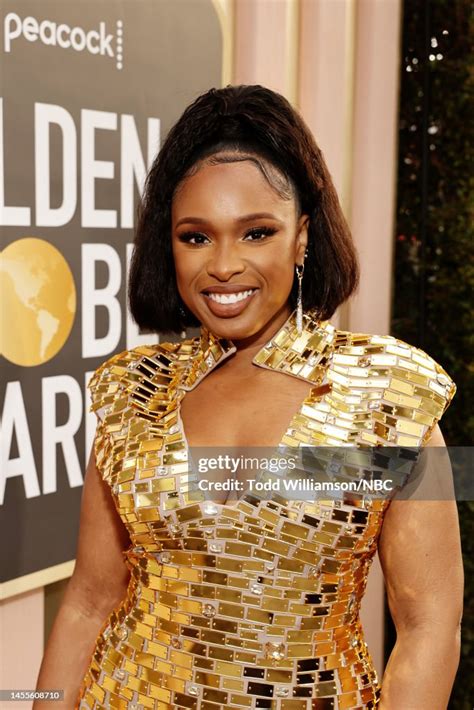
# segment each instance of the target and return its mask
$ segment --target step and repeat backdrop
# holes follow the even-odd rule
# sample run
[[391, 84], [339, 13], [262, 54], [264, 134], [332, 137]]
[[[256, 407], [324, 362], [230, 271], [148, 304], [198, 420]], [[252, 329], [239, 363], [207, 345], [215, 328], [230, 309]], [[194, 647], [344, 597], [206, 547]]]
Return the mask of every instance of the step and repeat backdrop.
[[[145, 176], [169, 128], [193, 99], [208, 88], [222, 85], [223, 47], [225, 40], [218, 4], [209, 0], [70, 0], [1, 1], [0, 194], [1, 252], [0, 274], [1, 417], [0, 528], [2, 542], [1, 581], [12, 595], [15, 580], [69, 561], [75, 558], [83, 478], [96, 424], [95, 415], [88, 412], [90, 399], [85, 386], [93, 370], [113, 353], [145, 342], [156, 342], [156, 336], [139, 333], [126, 309], [126, 288], [136, 211]], [[31, 586], [42, 586], [48, 575], [35, 574]]]

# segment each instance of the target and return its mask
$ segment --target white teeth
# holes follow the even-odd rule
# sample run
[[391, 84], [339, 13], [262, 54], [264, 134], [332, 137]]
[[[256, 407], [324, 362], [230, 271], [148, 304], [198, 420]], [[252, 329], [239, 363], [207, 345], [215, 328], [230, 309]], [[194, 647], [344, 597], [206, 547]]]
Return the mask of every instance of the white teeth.
[[205, 294], [213, 300], [219, 303], [225, 304], [234, 303], [243, 300], [252, 294], [254, 289], [245, 291], [228, 294], [210, 292], [212, 293]]

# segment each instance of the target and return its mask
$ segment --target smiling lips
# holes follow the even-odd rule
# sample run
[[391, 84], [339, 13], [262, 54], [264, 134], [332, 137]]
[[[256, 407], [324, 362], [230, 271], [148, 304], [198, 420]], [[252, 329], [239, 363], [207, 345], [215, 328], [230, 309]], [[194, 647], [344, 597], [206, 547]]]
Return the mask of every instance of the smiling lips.
[[247, 298], [253, 293], [253, 289], [248, 290], [228, 293], [209, 292], [204, 294], [211, 299], [219, 303], [234, 303], [243, 300]]
[[202, 293], [206, 300], [211, 311], [216, 315], [235, 315], [239, 314], [251, 299], [253, 295], [258, 289], [254, 287], [246, 285], [225, 286], [210, 287], [202, 291]]

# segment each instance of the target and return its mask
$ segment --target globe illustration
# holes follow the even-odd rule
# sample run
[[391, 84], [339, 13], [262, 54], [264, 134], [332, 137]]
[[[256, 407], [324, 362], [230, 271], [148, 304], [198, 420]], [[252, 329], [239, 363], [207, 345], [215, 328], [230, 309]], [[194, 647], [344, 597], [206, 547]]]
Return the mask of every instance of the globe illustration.
[[0, 352], [10, 362], [17, 365], [28, 367], [40, 365], [51, 359], [60, 351], [70, 334], [76, 311], [76, 290], [73, 275], [67, 262], [59, 250], [46, 240], [26, 237], [13, 242], [4, 249], [0, 256], [0, 295], [1, 301], [0, 338]]

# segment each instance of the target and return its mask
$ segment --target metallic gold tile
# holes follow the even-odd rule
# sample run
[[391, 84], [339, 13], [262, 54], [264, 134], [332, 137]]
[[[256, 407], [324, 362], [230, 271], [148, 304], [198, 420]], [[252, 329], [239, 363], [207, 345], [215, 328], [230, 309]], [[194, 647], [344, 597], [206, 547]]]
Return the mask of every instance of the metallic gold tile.
[[[191, 470], [179, 413], [181, 398], [236, 349], [233, 343], [202, 329], [199, 336], [172, 343], [141, 346], [114, 355], [96, 370], [89, 383], [97, 424], [94, 450], [100, 474], [109, 487], [133, 545], [123, 553], [132, 577], [124, 600], [103, 622], [75, 708], [124, 710], [136, 699], [144, 708], [214, 710], [220, 707], [277, 708], [281, 710], [326, 710], [377, 705], [381, 688], [360, 626], [359, 608], [388, 503], [345, 493], [342, 500], [291, 501], [277, 495], [267, 499], [245, 494], [235, 504], [218, 506], [210, 514], [203, 495], [196, 499], [193, 492], [197, 479]], [[280, 442], [290, 446], [342, 447], [351, 454], [333, 480], [363, 475], [365, 446], [380, 445], [423, 446], [455, 394], [456, 386], [440, 365], [422, 351], [392, 337], [342, 331], [310, 312], [304, 314], [304, 331], [299, 336], [292, 316], [252, 360], [257, 366], [303, 379], [313, 386]], [[411, 471], [398, 470], [400, 484]]]

